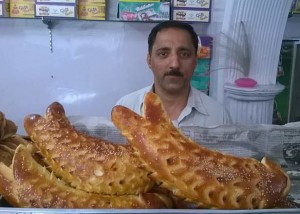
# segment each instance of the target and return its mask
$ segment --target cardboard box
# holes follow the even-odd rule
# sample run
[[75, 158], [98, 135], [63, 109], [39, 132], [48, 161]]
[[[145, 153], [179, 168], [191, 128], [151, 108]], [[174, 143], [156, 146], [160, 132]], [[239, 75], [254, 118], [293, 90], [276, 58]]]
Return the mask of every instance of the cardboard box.
[[192, 8], [205, 9], [209, 9], [211, 4], [210, 0], [203, 0], [199, 1], [193, 0], [173, 0], [173, 7], [183, 7]]
[[72, 4], [76, 5], [77, 4], [77, 0], [35, 0], [36, 4], [42, 3], [51, 4], [70, 4], [74, 5]]
[[75, 4], [69, 5], [71, 4], [56, 4], [36, 3], [35, 6], [35, 17], [43, 17], [62, 18], [77, 18], [77, 8]]
[[79, 19], [88, 20], [105, 20], [105, 4], [99, 5], [93, 5], [88, 4], [84, 5], [79, 5], [78, 8], [78, 17]]
[[196, 22], [206, 22], [206, 23], [210, 22], [210, 11], [208, 10], [195, 9], [187, 8], [173, 8], [173, 20], [181, 21]]
[[104, 0], [78, 0], [77, 3], [78, 1], [78, 5], [105, 5], [106, 3], [106, 1]]
[[9, 17], [9, 11], [10, 13], [9, 8], [9, 3], [1, 2], [0, 3], [0, 17]]
[[29, 3], [30, 4], [34, 4], [35, 2], [35, 0], [10, 0], [10, 3], [14, 3], [21, 4], [21, 3], [28, 4]]
[[170, 2], [119, 2], [119, 16], [120, 20], [133, 21], [157, 21], [170, 20]]
[[10, 3], [10, 17], [23, 18], [34, 18], [34, 4], [30, 3]]
[[142, 3], [149, 2], [160, 2], [160, 0], [119, 0], [119, 2], [144, 2]]

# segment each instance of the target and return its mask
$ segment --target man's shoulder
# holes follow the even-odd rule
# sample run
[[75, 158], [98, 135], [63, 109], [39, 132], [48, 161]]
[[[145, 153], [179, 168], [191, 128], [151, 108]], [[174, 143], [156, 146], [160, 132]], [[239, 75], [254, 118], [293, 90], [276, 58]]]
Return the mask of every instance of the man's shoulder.
[[193, 91], [196, 108], [199, 112], [203, 111], [209, 114], [214, 114], [223, 112], [225, 110], [224, 106], [215, 99], [214, 98], [209, 96], [203, 92], [200, 91], [195, 88], [193, 88]]
[[202, 102], [205, 102], [214, 103], [218, 105], [222, 105], [219, 102], [205, 93], [197, 89], [192, 87], [193, 93], [196, 99], [201, 99]]
[[143, 88], [130, 93], [120, 98], [118, 102], [117, 103], [118, 105], [126, 103], [138, 102], [137, 101], [144, 97], [145, 93], [149, 92], [151, 88], [151, 86], [148, 86]]
[[[231, 123], [231, 119], [225, 107], [215, 99], [200, 91], [194, 88], [193, 92], [195, 97], [196, 108], [199, 112], [203, 111], [206, 112], [207, 115], [213, 118], [213, 120], [212, 121], [217, 124]], [[204, 110], [202, 109], [203, 107], [204, 109]]]

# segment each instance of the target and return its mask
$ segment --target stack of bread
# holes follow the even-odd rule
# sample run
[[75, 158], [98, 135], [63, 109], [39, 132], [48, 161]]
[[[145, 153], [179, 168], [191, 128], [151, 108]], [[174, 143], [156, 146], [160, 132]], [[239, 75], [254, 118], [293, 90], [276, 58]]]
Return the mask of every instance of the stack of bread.
[[112, 119], [115, 125], [128, 140], [126, 145], [107, 141], [103, 139], [93, 137], [80, 132], [73, 127], [66, 116], [63, 106], [56, 101], [47, 108], [45, 116], [34, 114], [26, 116], [24, 120], [24, 127], [29, 136], [27, 140], [16, 134], [17, 128], [13, 123], [5, 118], [3, 113], [0, 114], [0, 193], [12, 206], [21, 207], [54, 208], [137, 208], [141, 209], [150, 208], [208, 208], [231, 209], [247, 209], [285, 207], [292, 205], [286, 200], [290, 189], [290, 180], [288, 176], [277, 164], [265, 157], [261, 162], [254, 159], [237, 157], [210, 150], [201, 146], [183, 135], [172, 123], [166, 114], [158, 97], [152, 93], [145, 95], [143, 115], [141, 116], [122, 106], [115, 106], [112, 111]]
[[[0, 177], [0, 193], [12, 206], [19, 207], [53, 208], [172, 208], [171, 200], [166, 196], [160, 193], [149, 192], [155, 182], [148, 177], [149, 172], [142, 166], [138, 158], [134, 157], [131, 146], [113, 144], [100, 139], [90, 137], [80, 133], [73, 128], [65, 115], [63, 107], [58, 103], [53, 103], [47, 110], [45, 118], [38, 115], [31, 115], [25, 118], [24, 125], [30, 137], [30, 141], [25, 140], [15, 134], [16, 126], [12, 126], [11, 122], [5, 119], [2, 112], [1, 141], [1, 146], [8, 143], [11, 148], [8, 152], [1, 148]], [[15, 137], [18, 141], [12, 141]]]

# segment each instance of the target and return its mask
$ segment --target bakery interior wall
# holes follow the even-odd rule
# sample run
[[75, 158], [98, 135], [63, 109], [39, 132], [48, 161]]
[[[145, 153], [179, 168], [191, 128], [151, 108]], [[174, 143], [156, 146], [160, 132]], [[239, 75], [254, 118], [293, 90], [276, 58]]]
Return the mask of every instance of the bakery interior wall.
[[[109, 118], [111, 110], [117, 100], [125, 94], [150, 84], [152, 80], [152, 74], [146, 64], [147, 42], [148, 33], [155, 23], [134, 23], [111, 21], [58, 20], [53, 22], [54, 26], [52, 31], [53, 53], [50, 49], [49, 32], [46, 25], [39, 19], [22, 19], [0, 18], [0, 71], [1, 75], [0, 94], [0, 110], [4, 112], [6, 117], [16, 122], [19, 127], [19, 133], [24, 134], [23, 120], [26, 115], [33, 113], [44, 114], [46, 108], [52, 101], [58, 101], [63, 104], [68, 115], [99, 116]], [[213, 0], [211, 23], [207, 24], [194, 23], [194, 27], [199, 34], [214, 36], [220, 31], [224, 17], [224, 11], [228, 0]], [[210, 90], [213, 96], [222, 103], [222, 96], [217, 95], [223, 90], [220, 85], [223, 81], [212, 75], [213, 83]], [[116, 1], [107, 1], [108, 7], [107, 13], [110, 20], [116, 19]]]
[[[62, 103], [68, 115], [99, 116], [109, 118], [113, 106], [120, 97], [132, 91], [151, 84], [152, 80], [152, 74], [146, 63], [147, 45], [147, 38], [150, 30], [156, 23], [135, 23], [111, 21], [58, 20], [53, 22], [52, 38], [53, 52], [50, 51], [49, 32], [46, 25], [39, 19], [24, 19], [0, 18], [0, 71], [1, 75], [0, 94], [0, 111], [4, 112], [6, 117], [17, 123], [20, 134], [24, 133], [23, 120], [26, 115], [33, 113], [43, 114], [48, 105], [54, 101]], [[110, 20], [116, 19], [117, 1], [106, 1], [109, 7], [107, 12]], [[216, 11], [214, 17], [221, 20], [221, 12], [218, 8], [223, 8], [224, 0], [215, 0], [214, 5]], [[207, 33], [208, 24], [195, 24], [195, 29], [199, 32]]]

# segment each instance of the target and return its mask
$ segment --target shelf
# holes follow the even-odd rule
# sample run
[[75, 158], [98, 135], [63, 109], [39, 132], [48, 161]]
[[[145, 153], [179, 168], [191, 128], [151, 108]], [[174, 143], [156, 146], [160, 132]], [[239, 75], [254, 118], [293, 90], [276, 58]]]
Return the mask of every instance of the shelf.
[[[130, 21], [115, 19], [97, 20], [89, 20], [73, 18], [65, 18], [47, 17], [42, 17], [28, 18], [10, 17], [0, 17], [0, 21], [2, 19], [25, 20], [43, 20], [61, 21], [59, 20], [66, 21], [64, 20], [71, 21], [76, 21], [99, 22], [109, 22], [126, 23], [160, 23], [166, 20], [156, 21]], [[199, 22], [192, 22], [186, 21], [186, 23], [188, 23], [192, 25], [196, 24], [207, 25], [211, 23]]]
[[[0, 19], [12, 19], [19, 20], [17, 19], [24, 20], [44, 20], [61, 21], [59, 20], [65, 21], [63, 20], [72, 21], [81, 21], [98, 22], [110, 22], [127, 23], [159, 23], [163, 22], [163, 20], [161, 21], [129, 21], [116, 19], [112, 20], [109, 19], [105, 20], [86, 20], [82, 19], [66, 18], [61, 18], [49, 17], [45, 17], [39, 18], [41, 17], [32, 18], [28, 18], [10, 17], [0, 17]], [[208, 24], [206, 23], [200, 23], [203, 24]], [[197, 23], [198, 24], [201, 22]], [[194, 23], [189, 23], [192, 24]]]

